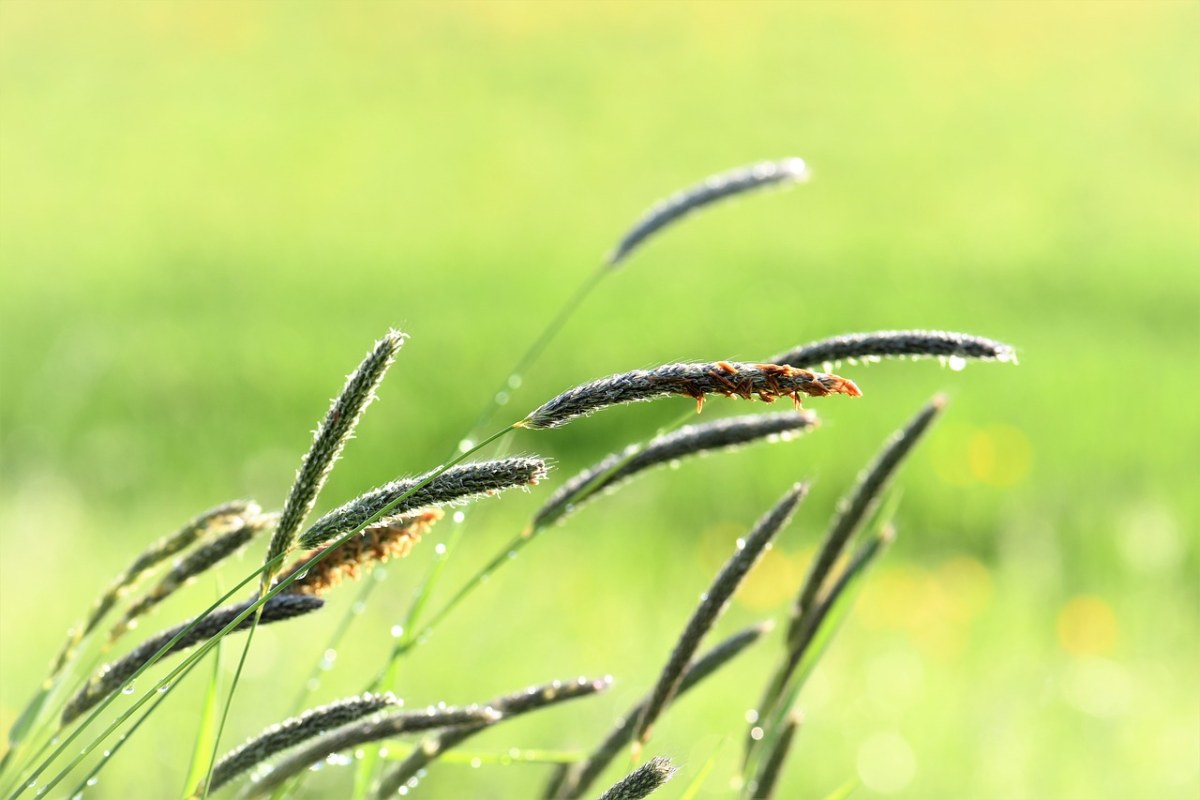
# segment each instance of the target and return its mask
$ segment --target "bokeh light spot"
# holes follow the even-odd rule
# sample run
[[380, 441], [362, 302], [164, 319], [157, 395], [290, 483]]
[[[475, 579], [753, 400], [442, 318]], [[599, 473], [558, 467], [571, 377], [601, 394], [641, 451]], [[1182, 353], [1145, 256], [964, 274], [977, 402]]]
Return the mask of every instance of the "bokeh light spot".
[[1076, 656], [1099, 656], [1111, 654], [1116, 646], [1119, 634], [1118, 622], [1109, 604], [1102, 598], [1091, 595], [1080, 595], [1067, 602], [1059, 612], [1056, 625], [1058, 642], [1065, 651]]
[[894, 794], [902, 791], [911, 783], [916, 773], [916, 760], [911, 748], [904, 738], [894, 733], [880, 733], [872, 736], [863, 743], [858, 751], [857, 764], [858, 775], [864, 786], [873, 791], [885, 794]]

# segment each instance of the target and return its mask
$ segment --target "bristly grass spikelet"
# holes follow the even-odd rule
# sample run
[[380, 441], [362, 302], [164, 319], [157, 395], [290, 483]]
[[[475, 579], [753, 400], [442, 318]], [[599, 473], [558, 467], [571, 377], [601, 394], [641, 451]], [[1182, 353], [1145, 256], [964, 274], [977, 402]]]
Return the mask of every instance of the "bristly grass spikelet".
[[363, 525], [383, 509], [387, 509], [390, 517], [426, 507], [464, 502], [477, 496], [490, 495], [509, 488], [535, 485], [546, 476], [546, 463], [541, 459], [529, 457], [516, 457], [489, 461], [468, 463], [449, 468], [431, 478], [432, 472], [416, 478], [400, 479], [377, 488], [324, 515], [299, 538], [300, 545], [309, 549], [317, 548], [334, 538]]
[[[293, 547], [295, 537], [312, 509], [334, 463], [353, 432], [362, 414], [375, 396], [375, 391], [405, 340], [405, 335], [391, 329], [373, 348], [355, 371], [349, 375], [341, 393], [333, 402], [325, 418], [315, 433], [313, 442], [298, 471], [264, 561], [269, 564]], [[260, 592], [265, 591], [277, 570], [268, 567], [262, 578]]]
[[[94, 678], [73, 697], [62, 713], [62, 724], [65, 726], [116, 690], [167, 643], [186, 630], [184, 634], [164, 653], [163, 657], [187, 649], [216, 635], [227, 625], [253, 605], [254, 601], [244, 603], [215, 611], [200, 620], [191, 620], [148, 639], [121, 659], [103, 667]], [[269, 599], [262, 607], [261, 624], [285, 620], [317, 610], [325, 603], [322, 599], [308, 596], [282, 595]], [[254, 622], [254, 616], [248, 616], [234, 630], [244, 630]]]
[[147, 613], [180, 588], [191, 582], [197, 577], [243, 547], [261, 532], [275, 526], [279, 514], [258, 514], [253, 516], [247, 516], [242, 526], [212, 539], [177, 562], [155, 587], [127, 609], [121, 620], [110, 630], [109, 645], [137, 624], [138, 619]]
[[840, 362], [851, 360], [871, 361], [889, 357], [993, 360], [1002, 362], [1017, 363], [1014, 347], [998, 341], [963, 333], [932, 330], [899, 330], [841, 335], [803, 345], [769, 359], [770, 363], [802, 368], [830, 368]]
[[641, 800], [654, 792], [669, 780], [676, 772], [669, 759], [662, 757], [655, 757], [629, 774], [611, 787], [601, 796], [600, 800]]
[[255, 516], [262, 510], [251, 501], [233, 501], [210, 509], [194, 519], [174, 534], [156, 541], [140, 554], [135, 560], [105, 591], [93, 606], [85, 622], [71, 630], [67, 642], [52, 666], [50, 679], [57, 675], [71, 658], [77, 646], [99, 624], [120, 598], [126, 595], [146, 573], [165, 560], [189, 547], [201, 539], [227, 532], [242, 525], [244, 515]]
[[399, 706], [403, 703], [391, 693], [379, 694], [366, 693], [311, 709], [274, 725], [223, 756], [214, 768], [209, 791], [215, 791], [241, 773], [279, 753], [374, 713]]
[[773, 538], [790, 519], [797, 505], [807, 493], [807, 484], [795, 484], [769, 512], [762, 517], [744, 540], [739, 540], [737, 550], [721, 569], [686, 625], [661, 674], [638, 720], [635, 738], [635, 749], [647, 741], [655, 721], [677, 691], [687, 666], [702, 640], [722, 613], [729, 600], [749, 571], [757, 562]]
[[[571, 800], [581, 797], [615, 757], [633, 738], [636, 726], [650, 700], [648, 695], [625, 714], [599, 746], [583, 761], [574, 765], [562, 765], [550, 780], [543, 794], [545, 800], [560, 798]], [[730, 636], [691, 662], [684, 673], [671, 704], [756, 642], [775, 627], [769, 620], [744, 629]]]
[[645, 444], [631, 444], [619, 453], [613, 453], [565, 482], [547, 501], [532, 519], [531, 528], [543, 528], [558, 521], [591, 498], [620, 484], [644, 470], [689, 456], [716, 450], [729, 449], [774, 435], [807, 431], [817, 425], [816, 415], [807, 411], [791, 411], [782, 413], [748, 415], [688, 426], [658, 437]]
[[416, 775], [430, 763], [450, 749], [492, 725], [522, 714], [542, 709], [551, 705], [592, 695], [606, 690], [611, 684], [611, 679], [606, 677], [598, 680], [583, 678], [567, 682], [556, 681], [550, 684], [531, 688], [498, 698], [488, 703], [488, 707], [500, 712], [501, 717], [493, 722], [470, 724], [449, 728], [423, 742], [391, 773], [382, 780], [377, 796], [381, 800], [393, 796], [404, 783]]
[[848, 541], [861, 526], [879, 502], [880, 496], [893, 474], [947, 404], [943, 396], [937, 395], [900, 430], [891, 437], [877, 457], [861, 476], [851, 494], [839, 503], [837, 515], [809, 571], [795, 604], [788, 640], [793, 638], [800, 624], [800, 620], [812, 605], [828, 574]]
[[708, 177], [701, 183], [684, 189], [653, 205], [623, 237], [606, 261], [609, 268], [615, 268], [646, 240], [669, 225], [693, 212], [724, 199], [773, 185], [804, 181], [810, 176], [803, 159], [790, 158], [779, 161], [769, 161], [735, 169]]
[[749, 399], [756, 397], [769, 403], [781, 397], [789, 397], [798, 405], [802, 394], [816, 397], [837, 394], [859, 397], [862, 393], [853, 381], [835, 375], [777, 365], [719, 361], [710, 363], [665, 365], [649, 370], [637, 370], [608, 377], [563, 392], [533, 411], [516, 426], [532, 429], [554, 428], [612, 405], [647, 401], [670, 395], [683, 395], [695, 400], [699, 412], [706, 396], [712, 394]]

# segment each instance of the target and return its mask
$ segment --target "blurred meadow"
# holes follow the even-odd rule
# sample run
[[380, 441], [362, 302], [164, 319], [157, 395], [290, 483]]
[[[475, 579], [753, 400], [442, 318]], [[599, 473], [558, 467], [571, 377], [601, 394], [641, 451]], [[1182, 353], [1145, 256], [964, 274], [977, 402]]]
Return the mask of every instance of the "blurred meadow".
[[[698, 595], [743, 533], [794, 480], [813, 478], [813, 493], [735, 600], [718, 633], [785, 611], [837, 500], [883, 439], [938, 390], [951, 398], [945, 417], [899, 475], [898, 536], [800, 700], [806, 717], [783, 779], [791, 797], [821, 797], [857, 778], [856, 797], [1156, 798], [1200, 796], [1200, 506], [1195, 489], [1200, 429], [1195, 400], [1200, 300], [1200, 2], [942, 3], [686, 3], [86, 2], [3, 0], [0, 6], [0, 724], [7, 731], [73, 622], [141, 548], [209, 506], [241, 496], [278, 509], [327, 402], [373, 341], [393, 325], [411, 336], [320, 500], [320, 512], [388, 479], [433, 468], [456, 446], [517, 357], [650, 202], [711, 173], [769, 157], [802, 156], [814, 172], [809, 184], [737, 199], [663, 233], [599, 286], [497, 417], [515, 419], [563, 388], [611, 373], [679, 360], [760, 360], [805, 341], [853, 331], [918, 327], [968, 331], [1015, 344], [1021, 365], [973, 364], [958, 373], [929, 360], [840, 367], [864, 389], [861, 401], [812, 400], [825, 425], [795, 442], [755, 446], [653, 473], [583, 510], [501, 571], [401, 666], [406, 704], [466, 703], [558, 677], [614, 675], [610, 693], [517, 721], [471, 742], [471, 750], [588, 749], [652, 682]], [[549, 483], [475, 507], [436, 604], [510, 539], [563, 478], [676, 418], [688, 399], [611, 410], [561, 431], [521, 431], [513, 448], [555, 460]], [[727, 797], [746, 722], [778, 645], [778, 632], [687, 698], [659, 724], [647, 752], [672, 756], [683, 772], [660, 795], [676, 798], [717, 753], [700, 797]], [[223, 741], [229, 747], [284, 715], [358, 591], [344, 586], [321, 614], [257, 633]], [[173, 695], [104, 772], [89, 797], [171, 796], [182, 788], [207, 669]], [[393, 562], [313, 698], [318, 703], [357, 692], [381, 668], [396, 625], [451, 523], [446, 519], [406, 560]], [[542, 784], [545, 766], [434, 765], [416, 796], [523, 797]], [[261, 563], [262, 542], [145, 620], [143, 632], [176, 623]], [[353, 770], [328, 769], [306, 782], [307, 796], [338, 796]], [[714, 398], [702, 419], [761, 407]], [[230, 676], [242, 638], [224, 647]]]

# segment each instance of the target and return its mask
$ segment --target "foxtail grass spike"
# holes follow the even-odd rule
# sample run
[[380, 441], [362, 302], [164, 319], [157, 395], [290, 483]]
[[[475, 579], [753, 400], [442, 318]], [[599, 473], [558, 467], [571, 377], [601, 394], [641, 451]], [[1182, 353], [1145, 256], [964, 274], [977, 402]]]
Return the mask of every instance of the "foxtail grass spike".
[[85, 621], [71, 630], [66, 644], [52, 665], [49, 680], [53, 680], [72, 657], [83, 638], [93, 631], [118, 601], [128, 593], [144, 574], [165, 560], [189, 547], [200, 539], [224, 533], [242, 524], [242, 515], [257, 515], [261, 510], [252, 501], [234, 501], [216, 507], [198, 516], [174, 534], [154, 542], [110, 585], [96, 602]]
[[456, 708], [440, 709], [432, 707], [423, 712], [407, 712], [345, 726], [328, 734], [285, 760], [248, 788], [247, 796], [258, 796], [268, 793], [308, 767], [332, 754], [361, 745], [407, 734], [444, 728], [486, 726], [497, 722], [506, 717], [601, 691], [609, 685], [609, 680], [591, 681], [585, 680], [566, 683], [556, 682], [499, 698], [487, 704]]
[[261, 532], [274, 526], [278, 519], [278, 514], [261, 514], [245, 518], [244, 525], [214, 538], [177, 562], [156, 587], [131, 606], [110, 633], [109, 646], [129, 630], [136, 626], [139, 618], [147, 613], [176, 591], [247, 544]]
[[[216, 610], [199, 620], [190, 620], [150, 638], [119, 660], [101, 668], [98, 674], [73, 697], [62, 713], [62, 724], [66, 725], [116, 691], [143, 665], [176, 636], [181, 636], [162, 656], [178, 653], [213, 637], [253, 605], [254, 600], [245, 603]], [[324, 600], [314, 597], [282, 595], [269, 599], [262, 607], [261, 624], [285, 620], [314, 611], [324, 604]], [[253, 624], [254, 616], [247, 616], [234, 630], [244, 630]]]
[[706, 396], [712, 394], [749, 399], [756, 397], [768, 403], [782, 397], [790, 397], [798, 406], [801, 395], [822, 396], [833, 394], [860, 396], [861, 392], [853, 382], [840, 376], [777, 365], [719, 361], [711, 363], [664, 365], [651, 370], [639, 370], [615, 375], [573, 388], [555, 397], [532, 412], [516, 426], [534, 429], [554, 428], [612, 405], [647, 401], [670, 395], [683, 395], [695, 400], [699, 412]]
[[373, 490], [330, 512], [319, 519], [300, 538], [300, 545], [309, 549], [319, 547], [335, 537], [362, 526], [376, 514], [400, 500], [388, 513], [394, 516], [425, 507], [463, 502], [481, 495], [490, 495], [511, 487], [536, 485], [546, 474], [546, 463], [539, 458], [517, 457], [497, 460], [463, 464], [450, 468], [430, 479], [428, 474], [416, 478], [400, 479]]
[[653, 205], [623, 237], [606, 261], [609, 268], [615, 268], [623, 261], [643, 242], [672, 223], [695, 211], [724, 199], [773, 185], [807, 180], [809, 172], [803, 160], [798, 158], [789, 158], [784, 160], [763, 162], [711, 176], [699, 184], [682, 190]]
[[786, 719], [783, 727], [764, 763], [749, 789], [748, 794], [754, 800], [768, 800], [772, 798], [795, 734], [803, 718], [799, 711], [793, 711]]
[[644, 470], [678, 459], [715, 450], [732, 448], [774, 435], [802, 432], [818, 425], [816, 415], [808, 411], [792, 411], [772, 414], [747, 415], [684, 427], [654, 439], [645, 445], [632, 444], [621, 452], [612, 454], [572, 478], [556, 491], [537, 513], [532, 522], [532, 528], [543, 528], [557, 521], [599, 493], [616, 486]]
[[[626, 713], [606, 738], [584, 761], [574, 765], [565, 765], [559, 769], [543, 793], [545, 800], [581, 797], [615, 757], [633, 739], [636, 725], [651, 698], [647, 697]], [[770, 620], [740, 630], [713, 647], [688, 665], [672, 703], [756, 642], [774, 627]]]
[[796, 507], [807, 492], [807, 484], [795, 484], [774, 507], [762, 517], [744, 540], [739, 540], [737, 549], [718, 574], [685, 627], [644, 708], [638, 721], [635, 737], [635, 748], [647, 741], [655, 722], [677, 691], [687, 666], [702, 640], [722, 613], [729, 600], [749, 571], [757, 562], [773, 538], [790, 519]]
[[321, 550], [310, 551], [302, 556], [278, 577], [277, 583], [285, 581], [296, 573], [304, 573], [285, 588], [284, 593], [297, 594], [323, 595], [343, 581], [357, 579], [364, 570], [392, 559], [405, 557], [434, 523], [443, 517], [443, 511], [434, 509], [383, 519], [338, 545], [327, 545], [334, 550], [310, 567], [309, 562], [319, 555]]
[[208, 792], [215, 791], [243, 772], [281, 752], [290, 749], [311, 739], [375, 713], [396, 707], [403, 702], [390, 692], [383, 694], [369, 693], [341, 700], [309, 710], [272, 726], [221, 758], [214, 768]]
[[[349, 375], [341, 393], [333, 402], [325, 418], [315, 433], [313, 442], [298, 471], [267, 553], [266, 563], [270, 564], [293, 548], [297, 534], [311, 511], [332, 467], [355, 428], [363, 412], [375, 397], [375, 391], [405, 340], [405, 335], [391, 329], [372, 349], [354, 372]], [[260, 592], [268, 587], [278, 568], [269, 566], [263, 575]]]
[[601, 796], [600, 800], [641, 800], [654, 792], [671, 779], [677, 770], [666, 757], [655, 757], [635, 770], [610, 788]]
[[849, 540], [870, 515], [893, 474], [945, 406], [946, 399], [938, 394], [899, 431], [891, 437], [874, 461], [861, 476], [851, 494], [839, 503], [838, 513], [811, 567], [796, 601], [788, 639], [793, 639], [801, 624], [801, 619], [808, 610], [822, 588], [828, 574]]
[[[503, 714], [497, 722], [554, 704], [587, 696], [606, 690], [611, 684], [611, 679], [592, 680], [582, 678], [571, 682], [555, 682], [546, 686], [536, 687], [495, 699], [487, 705]], [[449, 728], [423, 742], [391, 773], [382, 780], [377, 796], [382, 800], [394, 796], [401, 786], [416, 775], [442, 754], [494, 723], [480, 723]]]
[[1004, 343], [964, 333], [930, 330], [904, 330], [848, 334], [806, 344], [771, 358], [770, 363], [802, 368], [830, 368], [840, 362], [850, 360], [876, 360], [888, 357], [922, 358], [932, 357], [989, 360], [1016, 363], [1017, 357], [1014, 348]]

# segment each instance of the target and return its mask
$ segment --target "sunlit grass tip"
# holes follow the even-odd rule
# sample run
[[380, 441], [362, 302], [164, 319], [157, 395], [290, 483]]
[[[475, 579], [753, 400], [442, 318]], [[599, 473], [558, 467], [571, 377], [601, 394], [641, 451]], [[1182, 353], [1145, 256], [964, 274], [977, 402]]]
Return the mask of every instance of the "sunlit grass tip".
[[[264, 560], [270, 565], [294, 546], [296, 535], [311, 511], [332, 467], [357, 425], [362, 414], [375, 397], [375, 392], [406, 338], [401, 332], [391, 330], [379, 340], [354, 372], [349, 375], [342, 391], [333, 402], [321, 424], [315, 432], [313, 442], [298, 470]], [[260, 586], [265, 590], [278, 570], [277, 566], [267, 566]]]
[[720, 361], [708, 363], [686, 363], [665, 365], [649, 370], [638, 370], [614, 375], [569, 389], [534, 410], [516, 426], [534, 429], [554, 428], [612, 405], [649, 401], [670, 395], [685, 395], [695, 400], [699, 412], [706, 396], [712, 394], [750, 399], [755, 397], [769, 403], [781, 397], [790, 397], [798, 406], [801, 395], [819, 397], [838, 393], [856, 397], [862, 394], [854, 382], [836, 375], [777, 365]]
[[[180, 636], [161, 657], [177, 653], [215, 636], [235, 619], [253, 606], [255, 601], [215, 610], [198, 620], [190, 620], [156, 635], [141, 644], [122, 658], [101, 668], [94, 678], [81, 688], [63, 710], [61, 720], [66, 725], [116, 691], [163, 647], [175, 637]], [[279, 595], [268, 600], [262, 607], [261, 624], [285, 620], [317, 610], [325, 603], [321, 598], [296, 595]], [[254, 623], [254, 616], [246, 616], [234, 630], [244, 630]]]
[[615, 487], [644, 470], [690, 456], [716, 450], [728, 449], [769, 437], [803, 432], [817, 425], [816, 414], [804, 410], [767, 414], [747, 415], [682, 427], [678, 430], [655, 438], [644, 445], [632, 444], [619, 453], [613, 453], [570, 479], [550, 497], [533, 518], [532, 527], [543, 528], [559, 520], [599, 493]]
[[399, 479], [366, 493], [321, 517], [299, 539], [300, 546], [311, 549], [317, 548], [334, 538], [362, 526], [378, 513], [390, 507], [389, 516], [395, 516], [416, 509], [464, 502], [480, 496], [492, 495], [509, 488], [535, 485], [545, 477], [547, 470], [545, 460], [531, 457], [515, 457], [503, 459], [462, 464], [439, 473], [435, 471], [415, 478]]
[[802, 368], [832, 368], [842, 361], [873, 361], [888, 357], [921, 358], [936, 357], [945, 360], [953, 366], [958, 366], [967, 359], [1017, 363], [1017, 354], [1012, 346], [995, 340], [964, 333], [933, 330], [895, 330], [842, 335], [803, 345], [769, 359], [770, 363]]
[[653, 205], [622, 238], [605, 261], [609, 268], [615, 268], [646, 240], [676, 221], [700, 209], [725, 199], [770, 186], [807, 180], [810, 173], [804, 161], [799, 158], [788, 158], [783, 160], [762, 162], [710, 176], [699, 184], [683, 189]]
[[641, 800], [658, 790], [661, 786], [671, 779], [677, 770], [666, 757], [655, 757], [635, 770], [612, 786], [601, 796], [600, 800]]

